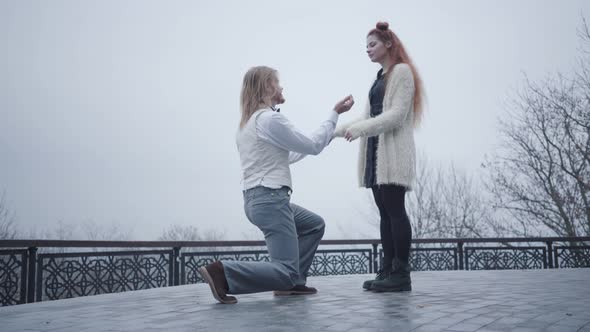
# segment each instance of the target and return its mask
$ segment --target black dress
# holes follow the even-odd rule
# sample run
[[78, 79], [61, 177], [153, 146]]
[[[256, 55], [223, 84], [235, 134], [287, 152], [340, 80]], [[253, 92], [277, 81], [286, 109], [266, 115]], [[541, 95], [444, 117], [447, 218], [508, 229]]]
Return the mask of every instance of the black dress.
[[[365, 174], [364, 176], [366, 189], [376, 186], [376, 175], [378, 136], [372, 136], [367, 138], [366, 161]], [[383, 73], [383, 68], [377, 74], [377, 76], [369, 92], [370, 110], [370, 116], [373, 117], [377, 116], [383, 112], [383, 102], [385, 91], [385, 81]]]

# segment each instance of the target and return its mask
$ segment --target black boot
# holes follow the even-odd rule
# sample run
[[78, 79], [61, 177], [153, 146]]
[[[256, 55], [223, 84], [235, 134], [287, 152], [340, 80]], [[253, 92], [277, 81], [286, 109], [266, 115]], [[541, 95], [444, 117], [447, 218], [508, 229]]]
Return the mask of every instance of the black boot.
[[371, 290], [373, 282], [382, 280], [386, 279], [388, 275], [392, 272], [392, 268], [390, 267], [384, 267], [378, 271], [375, 279], [367, 280], [363, 283], [363, 288], [366, 290]]
[[394, 267], [393, 272], [389, 273], [385, 279], [381, 280], [375, 280], [371, 285], [371, 290], [378, 292], [392, 292], [411, 291], [411, 284], [410, 269], [409, 264], [396, 259], [394, 262]]

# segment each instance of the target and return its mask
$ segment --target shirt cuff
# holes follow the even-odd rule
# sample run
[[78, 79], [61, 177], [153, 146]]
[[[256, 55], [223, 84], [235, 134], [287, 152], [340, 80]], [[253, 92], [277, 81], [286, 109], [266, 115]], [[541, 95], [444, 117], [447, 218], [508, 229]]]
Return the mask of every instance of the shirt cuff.
[[337, 123], [339, 117], [339, 115], [336, 111], [332, 110], [330, 111], [330, 115], [328, 119], [328, 120], [334, 123], [334, 124], [338, 124]]

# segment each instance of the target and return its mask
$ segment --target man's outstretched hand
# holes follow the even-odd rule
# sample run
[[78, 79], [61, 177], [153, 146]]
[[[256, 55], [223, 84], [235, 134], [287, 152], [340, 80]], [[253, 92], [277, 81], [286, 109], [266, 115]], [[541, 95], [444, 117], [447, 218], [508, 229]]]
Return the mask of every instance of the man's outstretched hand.
[[335, 111], [339, 114], [349, 111], [354, 104], [354, 100], [351, 94], [340, 101], [335, 105], [334, 110]]

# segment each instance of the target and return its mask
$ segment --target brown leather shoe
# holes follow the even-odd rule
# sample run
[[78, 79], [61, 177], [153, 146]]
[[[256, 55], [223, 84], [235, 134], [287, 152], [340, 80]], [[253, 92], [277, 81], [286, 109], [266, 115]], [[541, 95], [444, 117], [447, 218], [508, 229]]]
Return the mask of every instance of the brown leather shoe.
[[304, 285], [296, 285], [296, 286], [290, 289], [291, 290], [279, 291], [274, 291], [274, 295], [277, 296], [300, 295], [308, 295], [315, 294], [317, 293], [317, 289], [313, 287], [308, 287]]
[[237, 299], [235, 297], [226, 295], [226, 294], [229, 289], [226, 277], [225, 276], [222, 263], [218, 261], [207, 265], [203, 267], [199, 267], [198, 271], [202, 277], [209, 285], [214, 297], [221, 303], [228, 304], [233, 304], [237, 303]]

